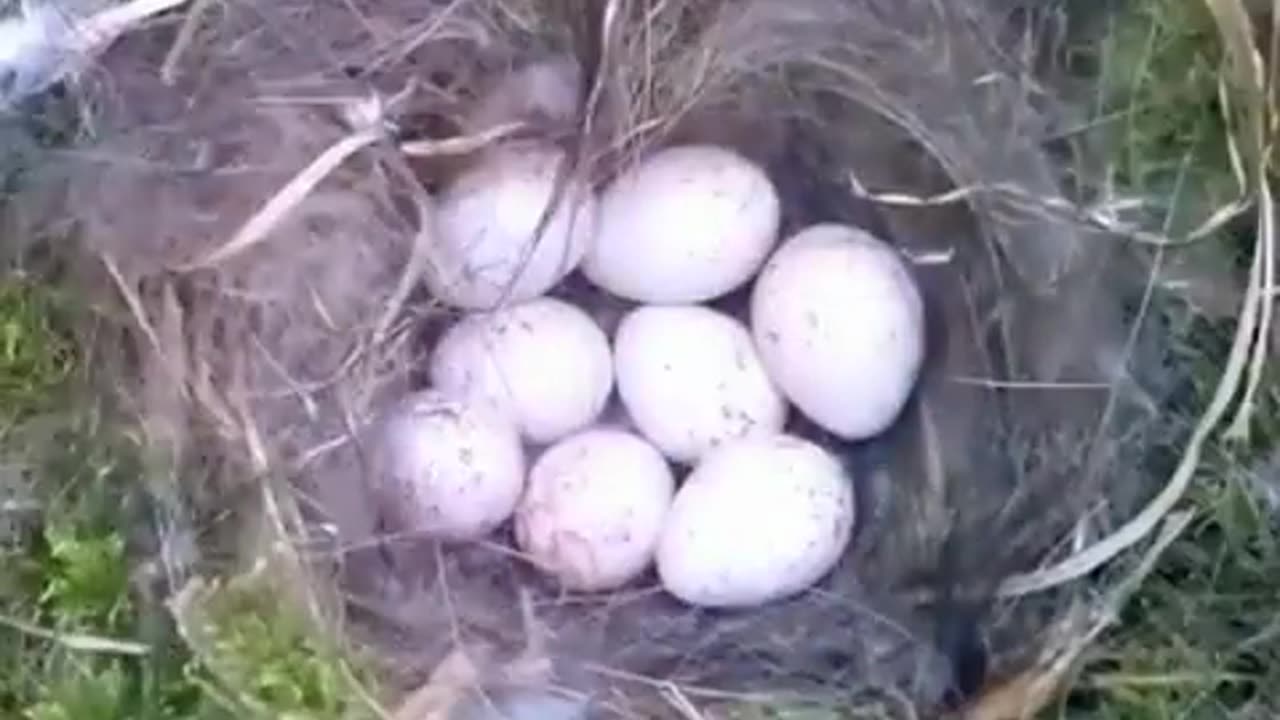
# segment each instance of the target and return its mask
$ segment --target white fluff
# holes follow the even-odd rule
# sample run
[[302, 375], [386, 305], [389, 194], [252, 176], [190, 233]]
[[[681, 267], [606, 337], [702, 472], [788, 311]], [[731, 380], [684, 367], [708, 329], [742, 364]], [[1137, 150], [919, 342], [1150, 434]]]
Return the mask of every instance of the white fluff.
[[0, 21], [0, 110], [46, 89], [84, 65], [86, 59], [80, 56], [72, 42], [74, 25], [64, 11], [40, 5], [26, 14]]
[[119, 4], [97, 0], [62, 0], [48, 3], [24, 2], [22, 15], [0, 21], [0, 111], [39, 93], [88, 67], [93, 60], [121, 35], [146, 19], [185, 4], [189, 0], [134, 0]]
[[546, 122], [567, 125], [575, 121], [582, 108], [582, 69], [575, 57], [568, 55], [547, 58], [517, 69], [503, 77], [478, 98], [464, 119], [463, 125], [470, 132], [479, 133], [505, 123], [520, 121]]

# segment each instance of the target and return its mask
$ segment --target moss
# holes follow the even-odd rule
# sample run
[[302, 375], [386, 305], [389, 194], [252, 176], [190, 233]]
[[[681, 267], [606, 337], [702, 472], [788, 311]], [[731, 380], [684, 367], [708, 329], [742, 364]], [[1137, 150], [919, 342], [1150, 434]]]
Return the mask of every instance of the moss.
[[51, 409], [58, 400], [58, 394], [75, 365], [73, 346], [67, 337], [56, 328], [59, 306], [53, 296], [31, 281], [19, 278], [0, 279], [0, 427], [36, 413]]
[[[264, 597], [246, 592], [218, 596], [209, 616], [215, 639], [211, 653], [192, 653], [179, 636], [166, 608], [141, 591], [141, 570], [154, 560], [145, 549], [156, 544], [149, 527], [153, 511], [138, 479], [143, 471], [133, 447], [80, 399], [87, 396], [77, 385], [78, 360], [62, 327], [58, 304], [36, 283], [13, 278], [0, 285], [0, 429], [11, 431], [12, 442], [0, 467], [0, 499], [6, 502], [0, 538], [0, 717], [27, 720], [213, 720], [252, 717], [356, 718], [352, 674], [334, 649], [323, 647], [298, 623]], [[253, 698], [249, 707], [238, 698]], [[26, 433], [28, 423], [40, 423]]]

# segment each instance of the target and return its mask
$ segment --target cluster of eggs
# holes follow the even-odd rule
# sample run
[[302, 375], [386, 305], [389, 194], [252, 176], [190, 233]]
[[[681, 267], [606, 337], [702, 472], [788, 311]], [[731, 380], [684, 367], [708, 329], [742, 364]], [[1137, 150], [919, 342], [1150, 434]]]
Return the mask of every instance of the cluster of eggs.
[[[392, 414], [381, 436], [397, 510], [411, 528], [448, 540], [476, 540], [513, 519], [515, 543], [533, 564], [573, 591], [618, 589], [654, 567], [664, 589], [685, 603], [739, 608], [784, 598], [809, 587], [831, 571], [849, 544], [855, 519], [853, 484], [834, 454], [786, 429], [794, 411], [845, 441], [867, 438], [884, 431], [902, 410], [916, 380], [924, 355], [922, 301], [909, 271], [893, 248], [859, 228], [831, 223], [812, 225], [781, 239], [781, 200], [767, 172], [737, 152], [713, 145], [682, 145], [656, 151], [598, 191], [584, 183], [562, 183], [563, 153], [553, 147], [522, 145], [493, 150], [454, 180], [437, 199], [436, 255], [424, 281], [436, 299], [463, 311], [432, 347], [428, 388], [414, 393]], [[573, 272], [632, 308], [608, 331], [581, 307], [549, 294]], [[745, 322], [709, 303], [749, 288], [749, 319]], [[610, 420], [605, 410], [615, 396], [626, 417]]]

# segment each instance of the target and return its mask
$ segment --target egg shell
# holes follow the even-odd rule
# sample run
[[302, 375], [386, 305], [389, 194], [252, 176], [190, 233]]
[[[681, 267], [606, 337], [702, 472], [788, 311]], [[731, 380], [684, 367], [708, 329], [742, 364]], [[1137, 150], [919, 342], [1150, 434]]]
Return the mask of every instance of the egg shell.
[[675, 489], [675, 480], [665, 460], [653, 446], [636, 435], [616, 429], [592, 428], [549, 447], [533, 465], [525, 494], [516, 513], [515, 528], [518, 545], [534, 563], [558, 579], [564, 588], [581, 591], [600, 591], [619, 588], [649, 568]]
[[820, 224], [806, 228], [784, 241], [759, 274], [751, 299], [751, 327], [760, 357], [774, 382], [800, 412], [830, 432], [846, 440], [866, 439], [887, 430], [901, 413], [914, 388], [925, 358], [924, 311], [922, 297], [904, 261], [892, 247], [863, 230], [838, 224]]
[[583, 263], [582, 272], [592, 283], [621, 297], [648, 304], [680, 304], [702, 302], [721, 296], [749, 282], [776, 243], [780, 217], [780, 200], [772, 181], [761, 168], [731, 149], [708, 145], [683, 145], [658, 151], [615, 179], [601, 194], [599, 232]]
[[434, 387], [485, 403], [513, 419], [526, 439], [539, 444], [550, 443], [591, 424], [602, 413], [613, 387], [613, 357], [606, 335], [585, 312], [559, 299], [543, 297], [494, 311], [466, 316], [446, 331], [437, 342], [430, 361], [429, 376]]
[[454, 398], [433, 389], [408, 395], [385, 419], [378, 440], [376, 460], [381, 494], [395, 522], [405, 530], [445, 540], [475, 540], [489, 533], [511, 516], [523, 490], [526, 468], [523, 448], [516, 427], [511, 421], [484, 405]]
[[598, 201], [590, 187], [578, 179], [569, 181], [540, 235], [534, 235], [554, 198], [559, 173], [567, 155], [555, 146], [520, 143], [489, 151], [452, 181], [439, 196], [432, 255], [423, 279], [434, 296], [449, 305], [472, 310], [497, 308], [498, 304], [519, 302], [541, 296], [577, 268], [596, 234]]
[[854, 491], [838, 460], [817, 445], [789, 435], [739, 440], [713, 451], [697, 466], [677, 492], [663, 530], [656, 557], [657, 568], [664, 588], [682, 601], [696, 606], [730, 608], [755, 606], [793, 596], [814, 585], [832, 570], [849, 545], [855, 518]]
[[765, 371], [746, 327], [731, 316], [700, 305], [675, 306], [643, 306], [632, 311], [620, 323], [614, 342], [615, 372], [619, 395], [636, 427], [671, 459], [690, 464], [714, 447], [732, 438], [778, 433], [785, 426], [788, 405]]

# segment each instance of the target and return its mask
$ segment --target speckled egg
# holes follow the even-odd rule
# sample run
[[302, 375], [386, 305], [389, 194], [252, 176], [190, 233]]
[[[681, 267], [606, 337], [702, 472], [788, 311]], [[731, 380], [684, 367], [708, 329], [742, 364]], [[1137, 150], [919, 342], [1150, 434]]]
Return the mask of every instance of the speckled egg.
[[837, 459], [812, 442], [785, 435], [737, 440], [709, 453], [682, 485], [667, 516], [656, 557], [657, 568], [664, 588], [682, 601], [697, 606], [729, 608], [755, 606], [793, 596], [814, 585], [834, 568], [851, 540], [855, 517], [854, 490]]
[[[438, 200], [432, 254], [423, 280], [434, 296], [449, 305], [469, 310], [492, 309], [503, 303], [519, 302], [543, 295], [578, 267], [596, 233], [598, 206], [594, 191], [581, 180], [568, 181], [561, 197], [556, 197], [556, 186], [567, 155], [555, 146], [523, 143], [490, 150], [445, 188]], [[548, 220], [538, 233], [545, 214]], [[546, 215], [554, 199], [554, 210]]]
[[583, 274], [596, 285], [623, 298], [650, 304], [680, 304], [701, 302], [722, 296], [747, 283], [759, 268], [776, 242], [780, 218], [780, 201], [773, 183], [762, 169], [735, 151], [711, 145], [685, 145], [660, 150], [614, 180], [601, 195], [599, 232], [582, 265]]
[[539, 444], [550, 443], [591, 424], [602, 413], [613, 387], [612, 351], [603, 330], [582, 310], [556, 298], [542, 297], [492, 312], [467, 315], [443, 334], [433, 350], [428, 370], [433, 387], [484, 402], [514, 419], [526, 439]]
[[732, 438], [779, 433], [786, 421], [787, 404], [765, 372], [745, 325], [728, 315], [701, 305], [645, 306], [634, 310], [621, 321], [614, 340], [615, 375], [620, 397], [635, 426], [671, 459], [683, 463], [695, 463], [704, 453]]
[[376, 475], [386, 507], [402, 530], [447, 540], [474, 540], [486, 535], [511, 516], [522, 492], [525, 478], [524, 452], [515, 423], [483, 404], [459, 399], [437, 391], [419, 391], [404, 399], [383, 421], [375, 448]]
[[564, 588], [581, 591], [613, 590], [635, 578], [649, 566], [674, 492], [674, 477], [658, 450], [639, 437], [619, 429], [593, 428], [572, 436], [548, 448], [534, 464], [515, 521], [517, 543], [533, 563], [556, 578]]
[[835, 223], [807, 227], [786, 240], [766, 263], [752, 291], [750, 324], [760, 357], [771, 378], [799, 411], [838, 437], [848, 440], [865, 439], [885, 431], [901, 413], [913, 390], [925, 357], [924, 311], [922, 297], [904, 261], [892, 247], [863, 230]]

